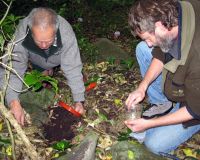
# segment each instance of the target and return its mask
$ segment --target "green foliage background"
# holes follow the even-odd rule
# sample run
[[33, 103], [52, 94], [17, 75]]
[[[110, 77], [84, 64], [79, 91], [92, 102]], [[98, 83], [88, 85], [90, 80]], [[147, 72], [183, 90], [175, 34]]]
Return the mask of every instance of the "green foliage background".
[[[0, 44], [1, 54], [3, 53], [2, 49], [7, 43], [11, 38], [13, 34], [20, 19], [28, 15], [31, 10], [36, 7], [49, 7], [53, 9], [60, 15], [67, 19], [72, 26], [76, 34], [79, 46], [83, 60], [92, 62], [96, 61], [98, 57], [98, 53], [92, 42], [93, 41], [92, 36], [101, 37], [109, 37], [109, 35], [119, 28], [121, 28], [121, 32], [124, 32], [124, 34], [131, 35], [127, 26], [127, 14], [128, 10], [132, 4], [134, 0], [66, 0], [14, 0], [9, 13], [2, 25], [1, 28], [2, 31], [0, 35]], [[0, 18], [4, 15], [6, 9], [1, 0], [0, 11], [1, 9]], [[82, 18], [84, 22], [78, 22], [78, 18]], [[5, 2], [9, 2], [11, 0], [5, 0]]]

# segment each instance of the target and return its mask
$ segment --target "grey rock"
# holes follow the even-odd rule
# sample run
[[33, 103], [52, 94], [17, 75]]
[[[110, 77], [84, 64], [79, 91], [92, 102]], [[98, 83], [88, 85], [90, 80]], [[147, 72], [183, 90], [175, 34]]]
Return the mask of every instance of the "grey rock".
[[99, 53], [99, 59], [102, 60], [107, 60], [107, 58], [112, 57], [114, 57], [119, 60], [123, 60], [131, 58], [134, 58], [129, 55], [129, 54], [119, 47], [113, 42], [106, 38], [99, 38], [97, 42], [94, 44], [96, 47]]
[[[157, 155], [156, 155], [149, 151], [147, 149], [144, 145], [134, 141], [132, 142], [126, 141], [123, 141], [119, 142], [113, 146], [112, 146], [111, 150], [112, 152], [112, 156], [113, 160], [166, 160], [166, 159]], [[130, 151], [131, 153], [132, 156], [130, 156]]]
[[86, 136], [84, 140], [76, 147], [69, 153], [63, 156], [58, 158], [57, 160], [95, 160], [95, 151], [97, 143], [98, 137], [98, 135], [94, 132], [89, 132]]

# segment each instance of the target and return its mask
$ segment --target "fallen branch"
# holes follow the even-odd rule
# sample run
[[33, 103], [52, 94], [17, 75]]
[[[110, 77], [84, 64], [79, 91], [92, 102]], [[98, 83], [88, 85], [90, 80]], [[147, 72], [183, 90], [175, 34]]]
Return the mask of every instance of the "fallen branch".
[[90, 127], [101, 134], [105, 135], [109, 135], [111, 137], [116, 140], [118, 138], [116, 136], [112, 135], [109, 134], [95, 127]]
[[13, 160], [16, 160], [15, 151], [15, 144], [13, 135], [11, 127], [9, 122], [5, 117], [5, 121], [7, 125], [8, 130], [10, 135], [12, 146], [12, 154]]
[[0, 106], [0, 111], [5, 118], [9, 120], [10, 124], [14, 127], [17, 133], [20, 137], [24, 144], [27, 149], [26, 150], [27, 155], [33, 160], [38, 160], [42, 159], [38, 154], [36, 151], [35, 147], [31, 144], [28, 138], [25, 134], [25, 133], [22, 129], [21, 127], [16, 120], [9, 110], [1, 103]]

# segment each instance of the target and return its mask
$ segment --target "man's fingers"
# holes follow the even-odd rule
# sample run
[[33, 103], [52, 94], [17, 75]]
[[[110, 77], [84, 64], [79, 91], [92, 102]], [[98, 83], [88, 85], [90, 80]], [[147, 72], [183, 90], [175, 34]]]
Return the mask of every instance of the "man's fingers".
[[134, 105], [138, 104], [141, 100], [141, 98], [139, 97], [137, 98], [136, 98], [134, 102], [131, 104]]
[[21, 120], [20, 118], [21, 122], [20, 120], [22, 126], [24, 126], [24, 119], [25, 119], [24, 115], [21, 115]]
[[131, 121], [128, 120], [124, 122], [126, 126], [134, 132], [134, 126]]
[[126, 103], [127, 107], [130, 108], [132, 104], [133, 104], [135, 100], [135, 96], [129, 95], [129, 96], [125, 103]]
[[141, 97], [140, 94], [136, 93], [137, 92], [133, 92], [130, 94], [129, 95], [125, 103], [126, 103], [126, 104], [130, 109], [131, 106], [136, 104], [140, 102], [141, 101]]
[[124, 123], [127, 125], [134, 125], [135, 123], [135, 121], [133, 120], [126, 120]]
[[24, 126], [25, 117], [23, 116], [25, 116], [23, 110], [11, 110], [11, 112], [17, 121], [20, 125]]
[[75, 110], [81, 114], [85, 114], [85, 110], [84, 110], [83, 106], [78, 105], [78, 106], [75, 107]]
[[18, 116], [16, 116], [14, 115], [15, 118], [20, 125], [22, 125], [21, 122], [21, 118]]
[[144, 95], [143, 91], [137, 90], [136, 90], [131, 93], [129, 95], [126, 101], [125, 102], [125, 103], [128, 108], [129, 109], [136, 104], [137, 104], [141, 101], [143, 100], [144, 96]]

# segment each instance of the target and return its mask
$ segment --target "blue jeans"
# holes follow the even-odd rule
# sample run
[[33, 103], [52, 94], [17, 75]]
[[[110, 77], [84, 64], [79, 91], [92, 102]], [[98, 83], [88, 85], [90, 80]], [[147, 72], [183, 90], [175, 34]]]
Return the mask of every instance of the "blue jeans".
[[[159, 154], [159, 152], [163, 152], [168, 153], [173, 150], [177, 148], [180, 144], [186, 141], [190, 138], [191, 138], [193, 134], [197, 133], [200, 129], [200, 125], [193, 126], [186, 128], [184, 128], [182, 124], [176, 124], [178, 125], [173, 125], [157, 127], [156, 128], [148, 129], [145, 136], [144, 143], [150, 151], [151, 151], [156, 154]], [[137, 45], [136, 50], [136, 55], [140, 68], [141, 73], [144, 78], [144, 76], [152, 60], [152, 48], [149, 48], [145, 42], [141, 42]], [[150, 85], [148, 88], [147, 93], [149, 98], [149, 102], [154, 104], [161, 103], [168, 101], [164, 94], [162, 93], [161, 84], [162, 78], [160, 74], [157, 79], [152, 83]], [[179, 104], [178, 102], [174, 108], [173, 108], [171, 112], [174, 112], [179, 109]]]
[[[139, 64], [140, 70], [142, 76], [143, 78], [148, 69], [151, 63], [153, 57], [151, 53], [152, 49], [153, 48], [149, 48], [145, 42], [143, 41], [139, 43], [136, 48], [136, 57]], [[162, 79], [162, 75], [160, 74], [157, 79], [153, 81], [149, 87], [148, 86], [147, 92], [149, 103], [154, 104], [163, 103], [169, 100], [165, 97], [165, 96], [162, 91], [161, 85]]]

